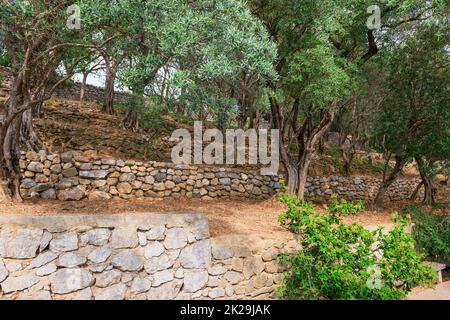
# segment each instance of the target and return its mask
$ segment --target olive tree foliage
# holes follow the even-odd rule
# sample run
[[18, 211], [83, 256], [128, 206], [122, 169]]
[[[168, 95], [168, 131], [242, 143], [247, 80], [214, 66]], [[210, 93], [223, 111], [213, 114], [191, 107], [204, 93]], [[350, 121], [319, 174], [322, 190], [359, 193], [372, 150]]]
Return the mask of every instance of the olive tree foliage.
[[[176, 88], [177, 95], [166, 97], [167, 103], [175, 104], [179, 102], [195, 107], [216, 101], [220, 107], [228, 107], [223, 104], [229, 95], [223, 87], [245, 72], [252, 75], [256, 79], [274, 78], [273, 62], [276, 57], [276, 47], [269, 39], [263, 24], [251, 14], [244, 1], [238, 0], [217, 1], [207, 0], [188, 2], [177, 0], [153, 1], [117, 0], [112, 7], [107, 5], [95, 12], [88, 7], [81, 9], [89, 12], [88, 16], [97, 19], [112, 19], [103, 22], [108, 33], [118, 35], [113, 43], [120, 43], [119, 53], [125, 56], [118, 74], [119, 83], [132, 91], [134, 97], [124, 121], [125, 127], [136, 128], [139, 111], [144, 107], [143, 95], [154, 95], [159, 71], [171, 65], [173, 69], [166, 84]], [[109, 14], [102, 14], [103, 10]]]
[[278, 45], [278, 58], [274, 65], [279, 78], [266, 84], [271, 90], [270, 100], [274, 125], [281, 130], [280, 156], [288, 174], [288, 192], [303, 197], [309, 165], [317, 152], [317, 145], [332, 124], [336, 111], [354, 92], [360, 79], [363, 66], [377, 54], [387, 32], [412, 21], [424, 18], [431, 7], [438, 5], [430, 1], [398, 0], [380, 4], [380, 31], [369, 29], [367, 23], [368, 18], [367, 10], [374, 3], [365, 0], [334, 1], [254, 0], [250, 2], [253, 11], [265, 24], [273, 41]]
[[[22, 118], [26, 112], [28, 126], [32, 128], [30, 111], [47, 99], [58, 86], [68, 79], [97, 53], [114, 65], [113, 80], [117, 73], [121, 84], [127, 86], [133, 93], [131, 107], [123, 123], [135, 129], [137, 122], [137, 110], [144, 105], [143, 95], [150, 90], [158, 70], [170, 62], [183, 66], [176, 78], [180, 84], [217, 83], [224, 79], [244, 71], [263, 77], [274, 77], [272, 63], [276, 55], [275, 47], [271, 43], [263, 26], [250, 12], [243, 1], [237, 0], [218, 1], [204, 0], [189, 2], [178, 0], [150, 1], [125, 0], [105, 1], [96, 0], [58, 1], [36, 0], [32, 1], [14, 1], [2, 0], [0, 8], [0, 39], [10, 61], [13, 83], [9, 97], [1, 111], [0, 122], [0, 176], [2, 197], [20, 199], [19, 185], [20, 181], [19, 165]], [[81, 29], [67, 28], [67, 8], [75, 3], [80, 10]], [[50, 80], [63, 63], [65, 72], [54, 83]], [[216, 97], [220, 91], [211, 86], [211, 97]], [[123, 68], [118, 67], [123, 59]], [[25, 142], [31, 140], [25, 136]]]
[[[85, 57], [81, 56], [65, 66], [66, 73], [54, 83], [50, 81], [68, 51], [81, 48], [88, 50], [97, 49], [106, 43], [91, 43], [89, 35], [93, 29], [76, 30], [67, 27], [68, 15], [66, 9], [77, 1], [60, 0], [56, 1], [37, 0], [33, 1], [17, 1], [1, 0], [0, 5], [0, 40], [6, 51], [10, 65], [12, 84], [9, 95], [0, 112], [0, 199], [7, 199], [14, 198], [20, 200], [19, 186], [20, 176], [19, 162], [20, 154], [20, 142], [30, 141], [30, 136], [23, 136], [24, 127], [31, 129], [31, 110], [46, 100], [57, 87], [72, 76], [76, 65]], [[99, 1], [91, 1], [91, 5], [95, 6]]]
[[388, 174], [384, 178], [375, 202], [377, 206], [382, 206], [385, 192], [398, 176], [405, 165], [415, 159], [425, 188], [424, 202], [431, 204], [434, 200], [434, 189], [431, 179], [436, 172], [434, 168], [439, 162], [444, 165], [450, 156], [449, 142], [450, 138], [450, 115], [448, 99], [450, 92], [450, 54], [448, 48], [450, 37], [447, 23], [449, 16], [444, 19], [434, 19], [426, 24], [417, 25], [413, 30], [409, 30], [410, 36], [389, 49], [383, 57], [385, 72], [387, 76], [383, 88], [385, 95], [376, 124], [375, 138], [378, 146], [388, 151], [395, 158], [395, 165], [392, 171]]

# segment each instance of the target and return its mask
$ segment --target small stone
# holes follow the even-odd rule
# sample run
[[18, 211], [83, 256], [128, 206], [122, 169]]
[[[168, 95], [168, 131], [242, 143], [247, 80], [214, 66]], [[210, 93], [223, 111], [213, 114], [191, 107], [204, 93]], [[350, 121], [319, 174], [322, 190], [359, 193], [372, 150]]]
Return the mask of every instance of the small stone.
[[131, 173], [132, 170], [131, 169], [129, 166], [125, 166], [126, 167], [122, 167], [120, 170], [120, 172], [125, 173]]
[[165, 184], [165, 188], [170, 190], [174, 188], [175, 188], [175, 183], [172, 181], [166, 181]]
[[59, 190], [63, 190], [79, 185], [79, 179], [74, 177], [75, 178], [66, 178], [62, 179], [59, 183], [55, 184], [56, 189]]
[[136, 176], [132, 173], [124, 173], [120, 175], [119, 180], [121, 182], [130, 182], [136, 180]]
[[278, 250], [277, 250], [274, 248], [270, 248], [263, 253], [262, 257], [263, 261], [267, 262], [275, 260], [278, 258]]
[[[34, 258], [38, 250], [43, 233], [43, 229], [24, 228], [18, 229], [14, 229], [7, 227], [3, 227], [0, 231], [0, 257], [6, 258], [19, 259], [25, 259]], [[10, 240], [14, 239], [14, 241]]]
[[62, 162], [67, 163], [73, 162], [72, 161], [73, 157], [73, 153], [69, 151], [70, 152], [61, 153], [60, 157]]
[[69, 178], [74, 177], [78, 175], [78, 172], [76, 168], [74, 167], [69, 167], [71, 168], [63, 169], [62, 172], [63, 176], [67, 178]]
[[167, 231], [166, 236], [164, 242], [164, 246], [168, 249], [178, 249], [182, 248], [187, 245], [188, 239], [188, 234], [186, 230], [182, 228], [173, 228], [168, 230]]
[[87, 288], [93, 284], [95, 280], [89, 271], [82, 269], [77, 268], [75, 269], [61, 269], [52, 275], [50, 279], [51, 289], [53, 293], [58, 294], [65, 294], [77, 291], [83, 289]]
[[217, 265], [208, 269], [209, 274], [214, 276], [221, 275], [227, 272], [227, 269], [222, 266], [218, 265]]
[[220, 260], [224, 260], [229, 259], [233, 257], [233, 250], [224, 246], [220, 244], [213, 243], [212, 246], [211, 251], [212, 249], [212, 255], [215, 259]]
[[81, 178], [94, 179], [105, 179], [108, 175], [109, 172], [106, 170], [92, 170], [88, 171], [81, 171], [80, 170], [79, 175]]
[[122, 283], [119, 283], [105, 289], [99, 293], [95, 295], [95, 300], [124, 300], [125, 298], [126, 289], [127, 289], [126, 285]]
[[156, 272], [159, 271], [170, 268], [173, 264], [173, 263], [167, 254], [162, 254], [161, 256], [152, 258], [146, 261], [144, 266], [147, 273], [151, 274]]
[[80, 168], [80, 170], [91, 170], [93, 166], [92, 163], [81, 163]]
[[207, 284], [208, 280], [208, 272], [204, 271], [185, 271], [184, 280], [184, 290], [187, 292], [195, 292], [203, 288]]
[[96, 263], [102, 263], [106, 261], [111, 255], [112, 252], [110, 248], [106, 247], [101, 247], [92, 251], [88, 256], [88, 258], [91, 262]]
[[16, 272], [22, 270], [22, 264], [19, 262], [8, 262], [10, 263], [6, 263], [5, 266], [8, 271], [9, 272], [11, 273]]
[[27, 167], [27, 170], [34, 173], [42, 173], [44, 168], [43, 164], [42, 163], [33, 161], [32, 163], [31, 161]]
[[153, 187], [154, 190], [157, 191], [163, 191], [165, 190], [165, 186], [164, 183], [155, 183]]
[[8, 277], [7, 279], [2, 282], [1, 287], [3, 292], [7, 294], [12, 292], [21, 291], [31, 287], [36, 284], [40, 281], [38, 277], [37, 278], [34, 274], [28, 273], [23, 275], [15, 277]]
[[130, 194], [132, 191], [133, 190], [131, 185], [127, 182], [122, 182], [117, 185], [117, 190], [122, 194]]
[[153, 281], [152, 285], [155, 287], [157, 287], [164, 283], [171, 281], [175, 278], [174, 277], [173, 271], [169, 270], [162, 270], [164, 271], [156, 272], [153, 276]]
[[75, 187], [75, 188], [68, 189], [59, 191], [57, 195], [58, 199], [62, 201], [78, 201], [82, 199], [85, 195], [85, 191], [79, 187]]
[[28, 160], [32, 161], [36, 161], [41, 158], [39, 156], [35, 151], [30, 151], [32, 150], [28, 151], [27, 151], [25, 156]]
[[128, 250], [124, 250], [126, 251], [122, 251], [113, 257], [111, 261], [112, 265], [122, 271], [139, 271], [143, 268], [144, 264], [143, 256], [142, 258], [141, 256], [134, 254], [132, 251]]
[[[48, 190], [52, 188], [53, 186], [53, 184], [49, 183], [37, 183], [32, 189], [31, 187], [31, 191], [39, 192], [43, 192]], [[38, 182], [37, 180], [36, 182]], [[42, 195], [41, 196], [42, 198]]]
[[208, 295], [211, 299], [215, 299], [226, 296], [225, 295], [225, 290], [222, 288], [216, 287], [218, 288], [212, 288], [214, 289], [210, 290]]
[[57, 196], [55, 189], [51, 188], [51, 189], [46, 190], [40, 194], [40, 195], [42, 199], [54, 200], [58, 197]]
[[181, 265], [185, 268], [206, 268], [209, 266], [211, 257], [211, 251], [210, 240], [203, 240], [195, 243], [183, 249], [180, 254], [180, 261]]
[[100, 160], [102, 161], [101, 162], [103, 165], [114, 166], [116, 165], [116, 161], [114, 159], [108, 158], [104, 158]]
[[148, 300], [170, 300], [175, 298], [178, 294], [179, 293], [182, 286], [182, 281], [180, 280], [177, 280], [169, 282], [163, 284], [156, 288], [152, 288], [146, 295]]
[[50, 242], [50, 250], [57, 253], [64, 252], [73, 251], [77, 249], [78, 249], [78, 237], [76, 233], [74, 232], [65, 232], [67, 233], [60, 234], [55, 236]]
[[140, 246], [146, 246], [147, 242], [147, 240], [146, 233], [144, 232], [139, 231], [137, 234], [138, 236], [138, 241]]
[[123, 274], [119, 271], [114, 269], [109, 271], [103, 272], [98, 275], [96, 275], [96, 279], [95, 284], [96, 286], [101, 288], [105, 288], [120, 282], [122, 275]]
[[88, 199], [92, 201], [105, 200], [110, 200], [111, 198], [111, 196], [106, 192], [101, 191], [97, 190], [93, 190], [95, 191], [91, 191], [88, 195]]
[[109, 229], [103, 228], [96, 228], [98, 229], [93, 229], [88, 231], [82, 235], [81, 236], [81, 240], [82, 238], [84, 243], [85, 241], [85, 245], [91, 244], [92, 245], [98, 246], [102, 246], [107, 244], [111, 235], [111, 231]]
[[225, 289], [226, 295], [229, 297], [233, 295], [234, 293], [234, 288], [231, 286], [227, 286]]
[[133, 280], [134, 278], [134, 274], [132, 273], [127, 272], [122, 275], [122, 280], [121, 278], [122, 283], [127, 283]]
[[33, 188], [36, 184], [36, 182], [32, 179], [26, 178], [21, 180], [21, 184], [20, 187], [24, 189], [29, 189]]
[[78, 253], [70, 252], [60, 256], [57, 262], [57, 266], [62, 267], [71, 268], [79, 266], [85, 264], [87, 260], [86, 258], [81, 256]]
[[177, 269], [175, 273], [175, 277], [181, 279], [184, 277], [184, 269], [180, 267], [180, 268]]
[[243, 272], [245, 279], [249, 279], [254, 275], [258, 275], [263, 271], [265, 267], [261, 259], [256, 257], [252, 258], [250, 258], [245, 261]]
[[146, 233], [147, 239], [151, 241], [154, 240], [164, 240], [165, 236], [166, 229], [165, 226], [160, 226], [158, 227], [153, 227], [147, 232]]
[[243, 275], [240, 273], [233, 271], [228, 271], [224, 276], [227, 281], [232, 285], [237, 284], [243, 280]]
[[119, 228], [115, 228], [112, 234], [111, 244], [112, 248], [116, 249], [131, 248], [136, 248], [139, 244], [138, 238], [136, 229], [132, 228], [126, 228], [123, 227]]
[[47, 252], [41, 253], [39, 256], [32, 260], [27, 268], [27, 269], [31, 269], [38, 268], [49, 263], [57, 258], [57, 256], [55, 253], [48, 251]]
[[51, 165], [50, 168], [51, 173], [56, 174], [60, 174], [62, 172], [62, 168], [61, 164], [53, 164], [55, 165]]
[[36, 270], [36, 275], [39, 276], [46, 276], [53, 273], [57, 270], [57, 267], [55, 263], [50, 263], [41, 267]]
[[155, 242], [148, 244], [144, 249], [144, 254], [145, 258], [150, 259], [148, 258], [156, 257], [160, 256], [164, 251], [164, 247], [160, 242], [156, 241]]
[[150, 290], [152, 285], [151, 281], [145, 278], [135, 277], [137, 278], [134, 278], [132, 283], [131, 286], [131, 292], [135, 294], [138, 294], [146, 292]]
[[153, 185], [155, 181], [154, 177], [152, 176], [146, 176], [144, 181], [145, 181], [146, 184]]

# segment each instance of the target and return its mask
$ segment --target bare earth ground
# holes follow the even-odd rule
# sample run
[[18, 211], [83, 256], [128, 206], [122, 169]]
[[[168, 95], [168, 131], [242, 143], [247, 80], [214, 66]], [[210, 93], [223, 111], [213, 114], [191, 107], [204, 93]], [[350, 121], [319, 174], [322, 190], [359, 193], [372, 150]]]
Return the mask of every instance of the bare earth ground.
[[[202, 213], [208, 216], [212, 236], [232, 234], [251, 234], [277, 238], [287, 234], [286, 230], [279, 226], [278, 215], [284, 210], [283, 206], [274, 199], [264, 201], [248, 200], [222, 200], [206, 201], [197, 199], [159, 200], [144, 199], [140, 200], [134, 200], [90, 201], [70, 202], [35, 200], [26, 200], [22, 203], [16, 204], [0, 204], [0, 215], [39, 215], [102, 214], [128, 214], [148, 212], [159, 212], [163, 213], [172, 212], [191, 212]], [[372, 211], [368, 210], [364, 213], [356, 216], [345, 218], [346, 222], [359, 222], [366, 226], [370, 226], [391, 223], [389, 216], [396, 208], [379, 211]], [[322, 206], [317, 208], [322, 211]]]

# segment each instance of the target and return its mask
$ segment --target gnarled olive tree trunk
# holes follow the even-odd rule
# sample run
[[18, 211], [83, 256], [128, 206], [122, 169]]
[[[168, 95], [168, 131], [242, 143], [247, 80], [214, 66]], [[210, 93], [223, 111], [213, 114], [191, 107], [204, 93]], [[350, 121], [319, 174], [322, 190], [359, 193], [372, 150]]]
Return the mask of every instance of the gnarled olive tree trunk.
[[20, 143], [27, 147], [28, 150], [32, 150], [36, 151], [45, 150], [47, 151], [47, 149], [40, 138], [35, 129], [33, 125], [33, 109], [29, 109], [24, 111], [21, 118], [22, 118], [20, 132]]
[[423, 203], [427, 205], [433, 205], [435, 202], [435, 196], [437, 192], [437, 190], [433, 183], [432, 179], [429, 176], [426, 171], [425, 166], [425, 162], [419, 155], [418, 157], [414, 157], [417, 163], [419, 171], [422, 180], [421, 184], [424, 186], [424, 194]]
[[21, 85], [18, 79], [12, 89], [9, 97], [5, 104], [3, 113], [0, 117], [0, 201], [10, 200], [14, 199], [19, 201], [22, 199], [20, 193], [20, 183], [21, 175], [19, 163], [20, 157], [20, 142], [22, 119], [23, 113], [27, 110], [23, 95], [19, 93]]
[[[300, 198], [304, 198], [308, 174], [311, 163], [317, 152], [317, 145], [321, 139], [329, 129], [333, 121], [337, 104], [337, 100], [332, 101], [329, 108], [321, 115], [321, 121], [313, 126], [312, 117], [307, 116], [301, 127], [297, 127], [297, 121], [299, 110], [299, 100], [294, 101], [290, 118], [285, 118], [279, 105], [275, 97], [270, 97], [271, 109], [276, 128], [280, 129], [280, 154], [281, 160], [287, 172], [287, 186], [289, 194], [297, 195]], [[293, 139], [297, 140], [300, 147], [297, 155], [290, 154], [290, 147]]]
[[383, 207], [384, 199], [386, 193], [388, 189], [397, 178], [401, 172], [405, 164], [404, 160], [400, 157], [396, 156], [396, 163], [392, 171], [388, 176], [384, 175], [383, 180], [380, 186], [377, 194], [375, 198], [374, 203], [377, 208], [381, 208]]
[[119, 62], [115, 59], [111, 59], [107, 57], [104, 57], [106, 67], [105, 70], [106, 75], [105, 80], [104, 100], [102, 108], [102, 112], [104, 112], [111, 115], [115, 114], [114, 105], [115, 86], [115, 82], [119, 65]]

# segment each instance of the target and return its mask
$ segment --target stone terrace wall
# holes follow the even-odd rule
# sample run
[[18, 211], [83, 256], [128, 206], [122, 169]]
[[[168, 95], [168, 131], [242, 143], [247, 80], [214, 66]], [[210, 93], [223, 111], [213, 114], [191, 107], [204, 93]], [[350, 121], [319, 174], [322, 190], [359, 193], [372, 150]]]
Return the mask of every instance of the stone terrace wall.
[[[144, 162], [127, 161], [111, 159], [91, 159], [81, 155], [70, 153], [47, 155], [43, 152], [23, 153], [20, 163], [22, 173], [21, 192], [24, 197], [66, 200], [80, 200], [86, 198], [93, 200], [123, 199], [148, 197], [162, 199], [176, 199], [180, 197], [210, 199], [238, 199], [242, 198], [263, 199], [272, 197], [279, 189], [282, 176], [262, 176], [257, 172], [241, 172], [224, 168], [175, 165], [170, 163]], [[306, 198], [319, 202], [327, 202], [333, 195], [350, 200], [372, 200], [375, 196], [381, 181], [377, 178], [369, 177], [346, 178], [337, 176], [329, 177], [309, 177], [306, 187]], [[419, 179], [398, 179], [390, 188], [386, 196], [386, 201], [395, 201], [408, 199], [418, 183]]]
[[[363, 200], [367, 202], [372, 202], [377, 193], [382, 180], [374, 177], [349, 177], [332, 176], [328, 177], [309, 177], [306, 185], [305, 198], [319, 202], [328, 202], [333, 195], [350, 200]], [[393, 182], [385, 196], [385, 202], [394, 202], [409, 199], [411, 195], [421, 180], [418, 178], [413, 179], [401, 178]], [[419, 191], [419, 196], [423, 196], [423, 188]]]
[[293, 252], [298, 242], [293, 239], [273, 240], [242, 236], [232, 236], [210, 239], [208, 223], [205, 216], [196, 214], [137, 214], [122, 216], [0, 216], [0, 299], [106, 300], [141, 299], [264, 299], [273, 297], [282, 270], [276, 262], [279, 252]]
[[141, 197], [176, 199], [181, 197], [200, 198], [207, 200], [215, 198], [244, 198], [265, 199], [275, 194], [279, 177], [262, 176], [254, 172], [240, 173], [222, 168], [201, 168], [194, 166], [176, 165], [168, 163], [126, 161], [111, 159], [90, 159], [70, 152], [59, 155], [47, 155], [40, 153], [28, 152], [21, 157], [20, 164], [23, 175], [21, 186], [21, 193], [25, 197], [66, 200], [80, 200], [86, 197], [96, 200], [118, 198], [127, 199], [135, 197]]
[[[81, 89], [81, 83], [71, 83], [59, 86], [54, 93], [53, 96], [61, 99], [74, 100], [79, 100], [80, 93]], [[103, 88], [90, 85], [85, 85], [85, 101], [89, 101], [94, 102], [103, 103], [104, 99], [104, 90]], [[119, 92], [115, 92], [114, 99], [114, 104], [128, 104], [130, 97], [127, 93]]]

